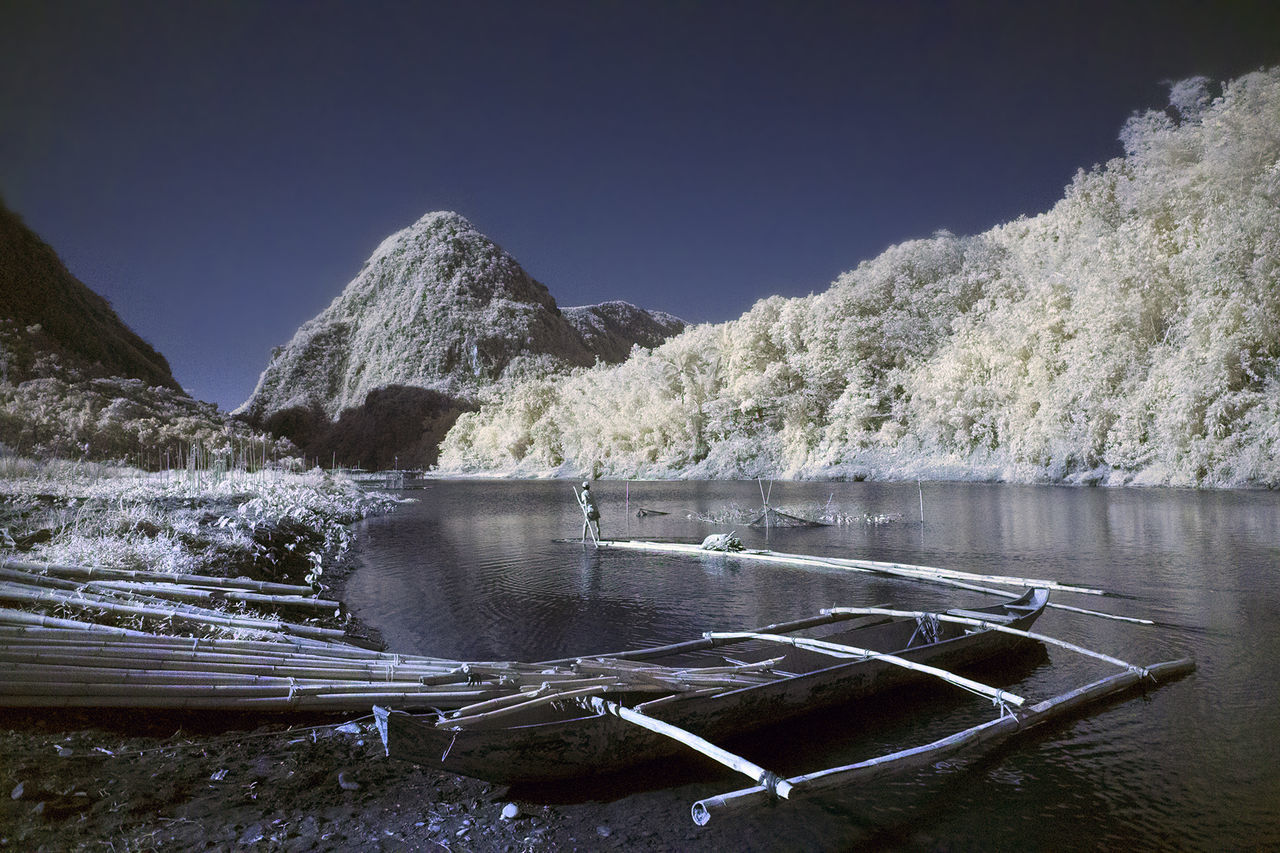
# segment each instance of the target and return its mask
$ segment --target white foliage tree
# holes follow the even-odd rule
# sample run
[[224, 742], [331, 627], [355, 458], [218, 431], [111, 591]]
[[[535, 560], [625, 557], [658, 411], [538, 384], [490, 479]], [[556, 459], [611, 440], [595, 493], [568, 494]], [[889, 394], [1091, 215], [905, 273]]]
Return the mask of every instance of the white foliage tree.
[[1211, 81], [1198, 77], [1171, 85], [1170, 110], [1138, 113], [1121, 130], [1125, 156], [1076, 175], [1053, 210], [964, 239], [945, 232], [899, 245], [838, 278], [826, 292], [798, 299], [768, 298], [729, 324], [693, 328], [652, 351], [637, 349], [625, 365], [578, 370], [562, 381], [535, 381], [461, 419], [443, 446], [442, 466], [457, 469], [593, 471], [621, 476], [912, 475], [1091, 480], [1188, 485], [1280, 485], [1280, 69], [1232, 80], [1213, 98]]

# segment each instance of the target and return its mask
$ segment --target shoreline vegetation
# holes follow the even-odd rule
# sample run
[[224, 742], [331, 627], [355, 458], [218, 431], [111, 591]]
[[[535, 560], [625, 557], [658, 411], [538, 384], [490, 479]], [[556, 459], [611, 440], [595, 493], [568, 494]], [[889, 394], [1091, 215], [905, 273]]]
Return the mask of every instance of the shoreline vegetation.
[[[653, 831], [652, 814], [670, 806], [658, 799], [636, 812], [609, 803], [524, 801], [499, 786], [385, 759], [370, 715], [137, 709], [125, 708], [0, 708], [0, 818], [0, 850], [262, 849], [266, 850], [593, 849], [625, 842], [635, 849], [663, 849], [689, 842], [687, 821], [671, 820], [671, 838]], [[172, 575], [248, 576], [260, 584], [308, 584], [321, 599], [340, 601], [357, 546], [351, 524], [363, 517], [393, 511], [402, 498], [362, 489], [345, 475], [316, 470], [296, 473], [277, 468], [225, 470], [219, 465], [157, 472], [94, 463], [0, 457], [0, 557], [7, 565], [72, 564]], [[1, 603], [39, 618], [70, 619], [159, 634], [194, 637], [253, 637], [254, 631], [149, 619], [50, 602]], [[289, 618], [368, 646], [381, 645], [377, 632], [342, 611], [313, 617], [275, 611], [270, 602], [223, 601], [208, 607], [224, 607], [230, 616]]]
[[1172, 84], [1168, 108], [1135, 113], [1120, 131], [1125, 155], [1077, 172], [1053, 208], [967, 237], [943, 231], [891, 247], [808, 297], [762, 299], [736, 321], [693, 326], [652, 349], [636, 349], [623, 364], [588, 367], [491, 387], [477, 411], [462, 413], [440, 447], [439, 469], [450, 475], [481, 471], [528, 475], [587, 471], [605, 478], [943, 479], [1217, 488], [1280, 487], [1280, 101], [1280, 69], [1272, 67], [1220, 84], [1199, 76]]

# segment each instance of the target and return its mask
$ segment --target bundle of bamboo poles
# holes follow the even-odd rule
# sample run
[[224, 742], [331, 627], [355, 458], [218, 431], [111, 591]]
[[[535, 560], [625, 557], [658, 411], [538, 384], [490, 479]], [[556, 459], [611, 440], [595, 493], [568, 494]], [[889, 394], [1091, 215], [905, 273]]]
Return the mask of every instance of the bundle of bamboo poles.
[[[342, 712], [361, 712], [376, 702], [413, 710], [459, 711], [447, 718], [451, 725], [480, 724], [525, 708], [607, 692], [668, 695], [741, 686], [773, 678], [769, 662], [729, 667], [667, 668], [623, 660], [596, 659], [546, 663], [470, 662], [379, 652], [343, 642], [344, 631], [313, 624], [290, 622], [242, 610], [246, 607], [273, 608], [303, 606], [334, 613], [338, 603], [310, 597], [311, 588], [250, 580], [9, 561], [0, 562], [0, 707], [123, 707], [157, 709]], [[233, 613], [216, 606], [230, 602], [243, 609]]]
[[774, 677], [762, 665], [677, 669], [595, 659], [582, 668], [511, 662], [470, 663], [373, 651], [350, 645], [285, 636], [257, 640], [168, 636], [0, 609], [0, 707], [125, 707], [158, 709], [345, 712], [364, 711], [372, 704], [393, 704], [403, 709], [461, 710], [441, 719], [444, 725], [476, 725], [538, 704], [609, 692], [668, 694], [709, 689], [726, 689]]
[[36, 575], [20, 578], [0, 568], [0, 603], [64, 612], [93, 615], [100, 614], [146, 622], [219, 628], [255, 632], [277, 632], [319, 639], [339, 639], [345, 634], [342, 630], [255, 616], [238, 614], [210, 607], [202, 607], [166, 596], [124, 589], [104, 588], [61, 581]]
[[340, 602], [316, 598], [312, 587], [256, 580], [242, 577], [230, 578], [203, 575], [63, 565], [14, 560], [0, 561], [0, 579], [61, 589], [88, 588], [124, 591], [161, 598], [189, 601], [236, 601], [276, 610], [300, 609], [331, 613], [340, 610]]
[[440, 728], [465, 728], [473, 730], [508, 725], [513, 717], [549, 704], [581, 700], [607, 693], [652, 694], [656, 697], [645, 703], [646, 707], [679, 696], [710, 693], [741, 688], [787, 677], [772, 670], [782, 657], [757, 662], [707, 667], [670, 667], [605, 657], [577, 659], [569, 667], [542, 671], [540, 685], [523, 687], [520, 691], [467, 705], [450, 714], [442, 714], [436, 724]]

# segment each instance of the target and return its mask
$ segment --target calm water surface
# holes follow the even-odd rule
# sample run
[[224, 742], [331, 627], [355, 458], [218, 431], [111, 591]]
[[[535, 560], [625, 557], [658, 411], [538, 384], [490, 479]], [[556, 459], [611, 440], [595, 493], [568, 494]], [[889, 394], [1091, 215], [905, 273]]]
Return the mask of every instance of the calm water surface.
[[[949, 567], [975, 572], [1049, 578], [1113, 590], [1132, 598], [1097, 598], [1056, 593], [1052, 601], [1158, 620], [1162, 627], [1145, 627], [1056, 611], [1045, 612], [1036, 630], [1144, 664], [1192, 655], [1200, 669], [1182, 682], [1036, 734], [986, 758], [746, 815], [714, 817], [709, 827], [694, 829], [686, 814], [692, 799], [744, 786], [714, 769], [675, 778], [644, 802], [658, 820], [688, 823], [687, 849], [827, 849], [866, 848], [1013, 850], [1132, 849], [1280, 849], [1280, 496], [1275, 493], [1089, 489], [924, 483], [924, 530], [916, 484], [775, 483], [770, 503], [784, 510], [831, 503], [847, 514], [888, 514], [898, 519], [887, 524], [769, 531], [735, 528], [748, 547]], [[350, 581], [347, 600], [359, 617], [380, 628], [392, 650], [461, 659], [546, 659], [674, 641], [709, 630], [747, 628], [815, 613], [827, 606], [891, 604], [920, 608], [972, 605], [993, 600], [980, 594], [835, 570], [751, 564], [720, 555], [692, 558], [587, 549], [557, 539], [580, 537], [582, 519], [567, 481], [439, 481], [411, 494], [418, 501], [362, 525], [362, 565]], [[801, 773], [919, 744], [991, 718], [990, 704], [943, 690], [895, 697], [862, 717], [824, 717], [788, 736], [735, 747], [783, 774]], [[597, 483], [605, 537], [692, 541], [726, 530], [687, 517], [761, 505], [756, 482]], [[1028, 698], [1048, 698], [1115, 670], [1056, 648], [988, 675]], [[601, 802], [624, 809], [624, 791]], [[637, 518], [639, 507], [670, 513]]]

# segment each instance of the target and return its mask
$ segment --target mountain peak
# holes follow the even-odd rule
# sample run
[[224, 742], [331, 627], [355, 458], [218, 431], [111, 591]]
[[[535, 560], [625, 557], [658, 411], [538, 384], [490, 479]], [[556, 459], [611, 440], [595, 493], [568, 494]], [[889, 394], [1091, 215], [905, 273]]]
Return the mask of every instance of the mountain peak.
[[288, 345], [277, 349], [250, 399], [236, 411], [289, 434], [302, 445], [314, 445], [307, 436], [330, 432], [347, 412], [366, 429], [371, 418], [354, 414], [377, 404], [380, 419], [393, 407], [402, 411], [418, 400], [437, 416], [441, 408], [469, 408], [481, 389], [515, 376], [623, 359], [635, 342], [650, 347], [684, 327], [682, 322], [668, 315], [653, 315], [620, 302], [598, 314], [577, 308], [569, 318], [561, 311], [547, 288], [527, 273], [516, 260], [455, 211], [435, 211], [381, 241], [355, 277], [324, 311], [300, 327]]

